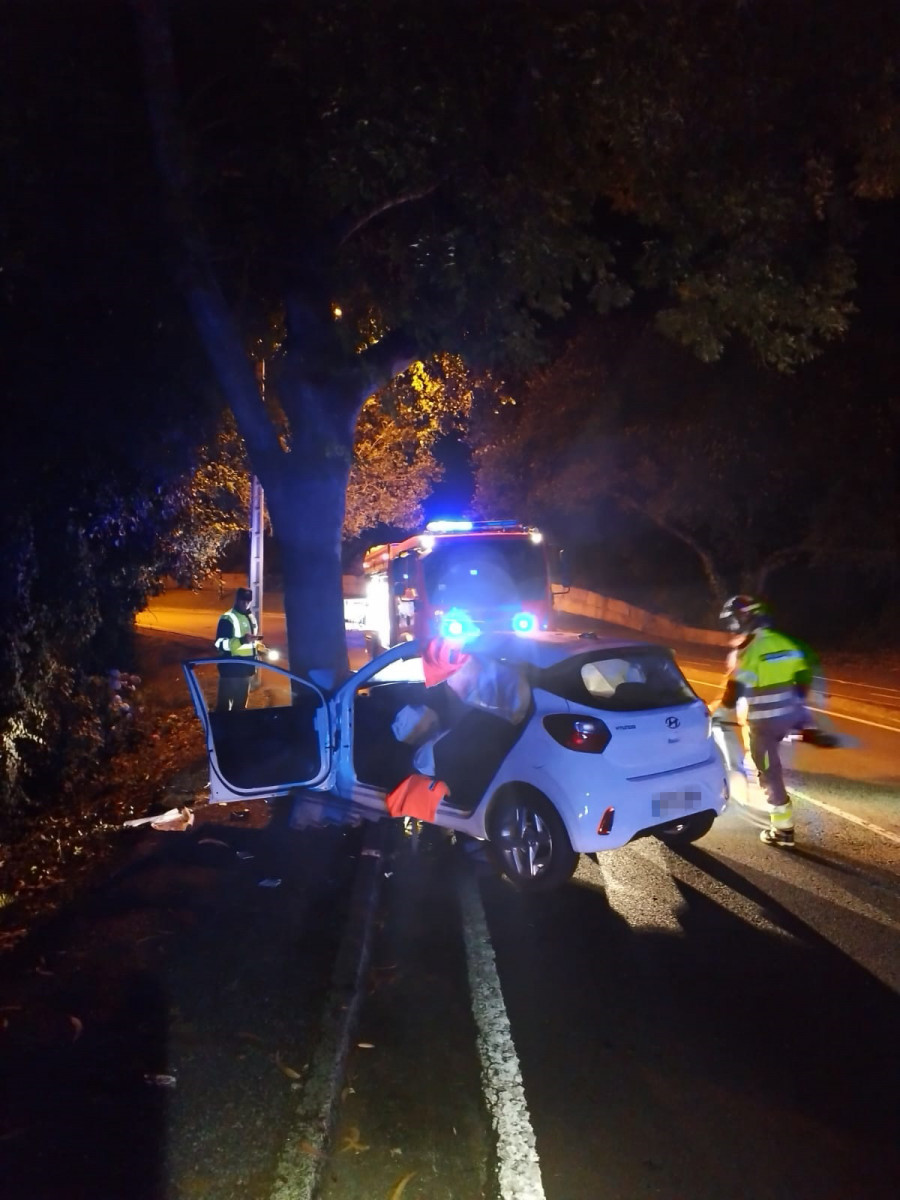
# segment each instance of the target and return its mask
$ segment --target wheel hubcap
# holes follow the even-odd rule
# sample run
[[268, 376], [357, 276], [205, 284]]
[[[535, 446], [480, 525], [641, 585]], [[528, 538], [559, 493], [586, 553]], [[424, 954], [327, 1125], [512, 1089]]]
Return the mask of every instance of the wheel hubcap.
[[517, 876], [534, 878], [542, 873], [551, 861], [553, 848], [552, 837], [546, 824], [536, 812], [526, 806], [519, 805], [511, 809], [505, 818], [499, 832], [499, 846], [510, 873]]

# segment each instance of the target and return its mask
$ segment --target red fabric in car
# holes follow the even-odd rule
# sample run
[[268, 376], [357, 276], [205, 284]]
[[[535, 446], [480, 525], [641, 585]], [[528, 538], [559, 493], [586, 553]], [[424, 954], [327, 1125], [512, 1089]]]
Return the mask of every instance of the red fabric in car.
[[460, 644], [449, 639], [440, 637], [431, 639], [424, 648], [423, 657], [423, 667], [425, 686], [429, 689], [451, 676], [468, 661], [470, 656], [462, 650]]
[[411, 775], [404, 780], [386, 796], [385, 803], [391, 815], [395, 817], [405, 816], [427, 821], [433, 821], [437, 807], [440, 801], [449, 794], [449, 787], [440, 780], [422, 775]]

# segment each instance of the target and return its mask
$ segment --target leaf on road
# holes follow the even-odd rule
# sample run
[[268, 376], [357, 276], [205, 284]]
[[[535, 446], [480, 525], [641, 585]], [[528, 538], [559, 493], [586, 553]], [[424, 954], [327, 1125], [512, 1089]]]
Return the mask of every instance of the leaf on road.
[[400, 1200], [408, 1184], [416, 1174], [416, 1171], [411, 1171], [400, 1178], [389, 1193], [388, 1200]]
[[350, 1127], [347, 1134], [343, 1139], [343, 1144], [340, 1152], [354, 1151], [358, 1153], [370, 1149], [368, 1145], [361, 1144], [360, 1140], [360, 1131], [358, 1127]]
[[275, 1065], [279, 1068], [286, 1077], [293, 1080], [298, 1080], [302, 1079], [302, 1074], [282, 1061], [280, 1051], [276, 1051], [274, 1058]]

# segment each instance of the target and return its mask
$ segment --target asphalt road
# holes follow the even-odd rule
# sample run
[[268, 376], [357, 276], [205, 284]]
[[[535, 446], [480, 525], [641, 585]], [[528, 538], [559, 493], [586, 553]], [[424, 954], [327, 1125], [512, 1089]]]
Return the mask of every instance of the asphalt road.
[[[853, 747], [829, 752], [801, 746], [793, 765], [798, 847], [794, 853], [769, 850], [758, 842], [759, 812], [732, 806], [700, 843], [677, 854], [651, 839], [582, 862], [571, 885], [550, 896], [523, 898], [499, 881], [476, 847], [422, 836], [384, 865], [376, 940], [340, 1093], [335, 1133], [316, 1168], [322, 1200], [488, 1200], [632, 1200], [640, 1196], [687, 1200], [893, 1200], [900, 1192], [900, 1142], [897, 1118], [900, 1089], [900, 829], [898, 692], [887, 677], [873, 686], [862, 669], [830, 680], [829, 713]], [[147, 616], [159, 626], [208, 638], [218, 606], [162, 599]], [[694, 647], [675, 648], [698, 693], [708, 698], [719, 680], [718, 654]], [[266, 614], [267, 640], [276, 645], [275, 618]]]

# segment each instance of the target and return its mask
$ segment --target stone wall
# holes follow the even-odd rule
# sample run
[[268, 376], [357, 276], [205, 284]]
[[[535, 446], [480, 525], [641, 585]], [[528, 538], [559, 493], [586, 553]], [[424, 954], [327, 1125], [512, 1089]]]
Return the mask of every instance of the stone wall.
[[582, 588], [572, 587], [567, 592], [554, 596], [554, 607], [556, 611], [601, 621], [669, 639], [718, 646], [727, 646], [731, 635], [724, 631], [696, 628], [683, 625], [668, 618], [636, 607], [621, 600], [611, 598]]

